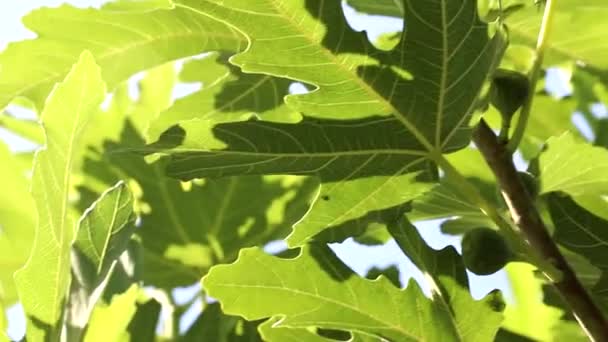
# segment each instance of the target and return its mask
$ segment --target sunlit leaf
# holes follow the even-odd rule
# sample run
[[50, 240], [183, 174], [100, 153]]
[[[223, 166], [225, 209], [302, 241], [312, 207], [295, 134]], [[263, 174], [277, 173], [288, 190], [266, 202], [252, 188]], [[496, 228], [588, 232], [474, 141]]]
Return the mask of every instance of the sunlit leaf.
[[545, 305], [542, 300], [542, 294], [541, 281], [534, 273], [535, 268], [531, 265], [523, 263], [509, 263], [506, 268], [514, 298], [514, 303], [507, 305], [505, 312], [505, 320], [502, 326], [511, 331], [535, 340], [542, 341], [553, 340], [556, 332], [554, 329], [563, 313], [558, 309]]
[[46, 139], [46, 147], [37, 153], [34, 163], [32, 186], [32, 192], [38, 213], [38, 222], [32, 252], [25, 266], [16, 273], [15, 277], [20, 298], [28, 318], [28, 339], [42, 341], [45, 337], [53, 341], [58, 338], [60, 331], [59, 327], [70, 279], [70, 250], [76, 230], [76, 218], [70, 209], [68, 201], [72, 164], [75, 157], [74, 152], [81, 140], [83, 131], [104, 98], [105, 88], [99, 69], [90, 53], [85, 52], [63, 82], [56, 87], [47, 101], [41, 117]]
[[547, 193], [557, 191], [563, 191], [572, 196], [588, 195], [608, 195], [608, 154], [604, 148], [592, 146], [582, 141], [577, 141], [571, 134], [567, 133], [549, 140], [546, 149], [539, 157], [539, 167], [541, 178], [541, 193]]
[[109, 304], [100, 304], [96, 306], [92, 314], [84, 340], [86, 342], [109, 341], [123, 341], [128, 340], [128, 325], [135, 314], [137, 308], [136, 304], [138, 296], [140, 296], [140, 290], [137, 285], [132, 285], [125, 293], [114, 296]]
[[66, 5], [56, 8], [44, 8], [33, 11], [23, 19], [25, 26], [38, 34], [39, 38], [11, 44], [0, 56], [0, 108], [5, 107], [15, 96], [25, 96], [31, 99], [41, 108], [44, 100], [55, 83], [63, 79], [83, 49], [90, 50], [102, 69], [103, 78], [111, 88], [135, 73], [173, 60], [198, 54], [206, 50], [222, 50], [239, 51], [244, 44], [243, 36], [225, 25], [208, 17], [193, 15], [191, 11], [181, 8], [138, 11], [120, 11], [109, 9], [81, 9]]
[[[250, 320], [274, 316], [284, 317], [275, 327], [300, 328], [312, 327], [349, 331], [373, 337], [399, 341], [463, 341], [472, 336], [493, 336], [497, 327], [465, 324], [455, 327], [444, 306], [424, 296], [419, 287], [411, 280], [406, 290], [400, 290], [383, 277], [373, 281], [358, 277], [327, 248], [318, 246], [305, 246], [296, 259], [282, 259], [264, 254], [258, 249], [246, 249], [242, 251], [237, 262], [231, 265], [214, 267], [203, 281], [203, 285], [210, 295], [221, 302], [226, 313], [240, 315]], [[501, 315], [493, 313], [489, 307], [485, 313], [484, 321], [499, 324]], [[456, 306], [472, 303], [472, 299], [467, 300], [462, 297], [454, 297]]]
[[[401, 249], [424, 274], [431, 291], [432, 305], [424, 315], [428, 317], [430, 326], [424, 329], [424, 340], [435, 341], [489, 341], [493, 339], [503, 318], [501, 313], [504, 308], [504, 303], [499, 293], [490, 293], [480, 301], [476, 301], [470, 296], [468, 278], [461, 258], [453, 247], [448, 247], [438, 252], [428, 246], [411, 223], [404, 219], [389, 225], [389, 230]], [[471, 326], [470, 322], [476, 322], [475, 326]]]
[[[212, 120], [201, 120], [184, 122], [178, 127], [165, 133], [155, 148], [179, 144], [177, 148], [171, 150], [172, 156], [167, 171], [169, 175], [186, 180], [199, 177], [219, 177], [246, 174], [289, 174], [318, 176], [323, 184], [317, 195], [312, 209], [304, 220], [300, 222], [288, 239], [290, 245], [299, 245], [325, 229], [338, 226], [346, 222], [364, 218], [369, 211], [388, 209], [417, 197], [431, 188], [433, 184], [416, 182], [417, 178], [424, 180], [430, 178], [425, 173], [429, 168], [424, 157], [417, 151], [407, 149], [412, 139], [393, 118], [371, 118], [351, 121], [307, 119], [296, 124], [282, 123], [272, 123], [254, 120], [216, 125]], [[382, 132], [372, 139], [368, 136], [370, 131]]]
[[35, 223], [34, 215], [30, 213], [35, 204], [29, 191], [29, 183], [26, 176], [27, 168], [20, 166], [17, 155], [12, 154], [4, 144], [0, 142], [0, 165], [11, 165], [11, 167], [1, 167], [0, 172], [0, 188], [7, 194], [0, 197], [0, 296], [6, 304], [14, 304], [17, 300], [17, 295], [13, 277], [14, 272], [23, 266], [29, 256], [34, 235]]
[[106, 9], [119, 10], [123, 11], [128, 10], [138, 11], [154, 9], [173, 9], [173, 2], [170, 0], [114, 0], [104, 5]]
[[[608, 12], [608, 6], [605, 1], [601, 0], [580, 1], [576, 0], [562, 0], [555, 3], [555, 21], [548, 47], [549, 57], [549, 62], [560, 62], [566, 60], [578, 60], [597, 68], [605, 69], [608, 65], [606, 61], [606, 50], [602, 44], [597, 44], [598, 37], [602, 37], [608, 29], [608, 25], [604, 19]], [[509, 27], [509, 31], [514, 43], [524, 44], [535, 46], [541, 22], [543, 11], [539, 9], [533, 0], [503, 0], [504, 16]], [[399, 18], [408, 13], [408, 8], [403, 5], [409, 1], [393, 0], [349, 0], [348, 3], [358, 10], [366, 13], [378, 15], [385, 15]], [[486, 0], [480, 0], [480, 5], [494, 10], [498, 15], [498, 1]]]
[[[77, 334], [77, 330], [85, 327], [92, 309], [102, 292], [108, 279], [109, 274], [120, 256], [124, 251], [135, 229], [135, 216], [133, 212], [133, 197], [124, 183], [120, 183], [106, 192], [84, 213], [79, 223], [73, 250], [72, 261], [72, 279], [69, 302], [66, 309], [69, 327]], [[70, 335], [70, 338], [77, 338], [76, 335]]]
[[[231, 262], [235, 259], [240, 248], [261, 245], [285, 237], [291, 227], [307, 210], [312, 192], [317, 188], [314, 180], [295, 177], [275, 177], [250, 176], [225, 179], [214, 179], [185, 183], [165, 176], [165, 162], [160, 161], [149, 164], [145, 162], [142, 156], [128, 151], [130, 147], [144, 145], [143, 132], [151, 117], [149, 113], [157, 113], [171, 105], [166, 96], [171, 93], [171, 89], [159, 90], [154, 84], [171, 82], [172, 71], [156, 69], [150, 74], [145, 76], [140, 84], [141, 96], [137, 101], [130, 100], [123, 90], [115, 94], [109, 110], [105, 115], [115, 121], [110, 123], [100, 122], [99, 126], [108, 131], [105, 143], [100, 145], [100, 155], [91, 154], [85, 161], [83, 170], [88, 178], [79, 189], [84, 194], [97, 189], [96, 183], [111, 184], [120, 179], [130, 178], [136, 186], [136, 206], [141, 212], [140, 228], [136, 231], [142, 240], [146, 271], [143, 276], [146, 283], [165, 288], [189, 285], [199, 280], [211, 266], [217, 263]], [[198, 61], [218, 66], [213, 58], [188, 62], [181, 75], [189, 81], [206, 77], [196, 74], [202, 71]], [[242, 93], [235, 91], [228, 91], [225, 101], [239, 97]], [[216, 76], [206, 75], [210, 80], [216, 80]], [[255, 109], [254, 105], [247, 103], [245, 107]], [[238, 86], [239, 80], [227, 87]], [[217, 91], [223, 92], [221, 83]], [[220, 65], [225, 72], [226, 65]]]
[[178, 99], [173, 105], [162, 112], [155, 120], [151, 122], [147, 134], [149, 140], [154, 141], [159, 138], [160, 134], [175, 124], [181, 121], [196, 119], [207, 119], [216, 117], [238, 119], [246, 115], [254, 113], [265, 120], [290, 121], [299, 118], [299, 115], [285, 105], [282, 98], [287, 95], [291, 81], [266, 75], [248, 74], [243, 73], [234, 66], [230, 66], [222, 54], [212, 53], [202, 59], [194, 59], [186, 62], [180, 75], [181, 82], [196, 83], [202, 83], [202, 89], [183, 98]]
[[[286, 77], [318, 86], [316, 90], [307, 94], [286, 96], [286, 103], [307, 116], [303, 121], [292, 125], [250, 121], [228, 124], [215, 123], [208, 120], [182, 123], [183, 136], [169, 135], [172, 145], [182, 145], [174, 150], [168, 173], [177, 178], [215, 177], [233, 174], [319, 174], [323, 185], [310, 213], [289, 238], [290, 245], [298, 245], [327, 228], [365, 217], [366, 212], [386, 209], [410, 200], [427, 191], [430, 187], [414, 182], [414, 172], [429, 170], [425, 160], [440, 151], [452, 151], [465, 147], [469, 140], [468, 122], [485, 77], [478, 77], [492, 68], [502, 51], [501, 33], [489, 38], [488, 28], [477, 16], [475, 1], [463, 0], [444, 6], [438, 3], [407, 2], [406, 20], [412, 26], [392, 51], [378, 50], [369, 43], [365, 35], [351, 30], [342, 14], [340, 2], [300, 1], [284, 2], [278, 7], [271, 1], [248, 2], [240, 0], [199, 2], [184, 0], [175, 4], [227, 21], [249, 36], [251, 44], [246, 51], [230, 59], [244, 71]], [[447, 36], [449, 25], [460, 25], [466, 29]], [[452, 18], [449, 23], [436, 13]], [[404, 189], [403, 193], [394, 192], [395, 188]], [[266, 30], [269, 25], [280, 30]]]
[[[177, 6], [208, 13], [214, 17], [225, 20], [250, 36], [251, 42], [247, 51], [234, 57], [230, 60], [245, 71], [286, 77], [316, 85], [319, 89], [308, 94], [288, 96], [285, 100], [295, 109], [309, 115], [328, 118], [360, 118], [375, 115], [392, 115], [418, 142], [415, 148], [427, 152], [435, 150], [452, 150], [460, 148], [468, 142], [468, 133], [465, 126], [485, 77], [479, 76], [491, 68], [497, 55], [502, 51], [500, 34], [491, 40], [488, 36], [488, 27], [478, 19], [475, 1], [461, 0], [447, 4], [412, 1], [407, 1], [406, 20], [410, 28], [393, 51], [379, 51], [370, 44], [364, 34], [352, 31], [346, 22], [338, 1], [284, 1], [279, 7], [272, 1], [249, 2], [244, 0], [214, 1], [203, 2], [184, 0], [176, 2]], [[452, 32], [448, 40], [448, 25], [463, 28]], [[451, 17], [449, 23], [436, 13], [443, 13], [443, 18]], [[279, 29], [267, 30], [268, 26]]]
[[[608, 12], [608, 3], [602, 0], [589, 0], [585, 1], [571, 0], [562, 0], [555, 3], [555, 16], [548, 50], [547, 63], [557, 63], [570, 60], [580, 61], [595, 68], [604, 69], [608, 67], [606, 50], [601, 44], [597, 44], [598, 38], [603, 36], [608, 28], [608, 24], [604, 19]], [[532, 1], [520, 1], [526, 6], [522, 9], [514, 12], [507, 18], [507, 22], [512, 40], [518, 43], [525, 43], [534, 47], [540, 27], [543, 10], [539, 11]]]

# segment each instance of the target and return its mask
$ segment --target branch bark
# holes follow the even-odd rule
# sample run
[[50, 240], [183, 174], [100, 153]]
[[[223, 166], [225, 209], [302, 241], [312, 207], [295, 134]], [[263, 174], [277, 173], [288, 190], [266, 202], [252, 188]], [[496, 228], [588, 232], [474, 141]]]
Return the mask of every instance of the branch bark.
[[579, 280], [551, 237], [531, 197], [527, 192], [520, 180], [513, 162], [511, 153], [505, 144], [499, 142], [495, 134], [482, 119], [473, 133], [473, 139], [496, 178], [509, 209], [514, 222], [519, 228], [524, 238], [535, 250], [561, 273], [561, 277], [557, 279], [550, 279], [562, 297], [572, 310], [580, 324], [590, 338], [594, 341], [608, 341], [608, 322]]

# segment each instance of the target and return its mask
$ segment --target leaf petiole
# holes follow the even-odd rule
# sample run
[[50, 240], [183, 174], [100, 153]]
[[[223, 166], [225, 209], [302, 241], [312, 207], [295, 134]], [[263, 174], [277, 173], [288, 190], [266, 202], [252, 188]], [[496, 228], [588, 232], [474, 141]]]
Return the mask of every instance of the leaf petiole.
[[536, 54], [532, 68], [530, 72], [530, 84], [528, 97], [521, 110], [517, 124], [507, 146], [507, 150], [513, 153], [516, 151], [524, 135], [527, 124], [530, 116], [537, 84], [541, 74], [545, 51], [547, 47], [547, 45], [552, 28], [555, 15], [555, 6], [556, 0], [546, 0], [543, 18], [537, 42], [536, 50]]

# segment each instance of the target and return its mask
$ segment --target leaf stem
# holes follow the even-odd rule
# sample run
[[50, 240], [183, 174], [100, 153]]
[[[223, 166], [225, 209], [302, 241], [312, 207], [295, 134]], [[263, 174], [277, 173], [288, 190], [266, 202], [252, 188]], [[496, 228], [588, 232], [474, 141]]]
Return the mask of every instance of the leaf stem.
[[547, 0], [545, 4], [545, 8], [537, 42], [535, 58], [530, 74], [530, 86], [528, 96], [521, 110], [517, 124], [507, 146], [507, 150], [512, 153], [516, 151], [524, 135], [530, 115], [534, 99], [534, 95], [536, 91], [536, 87], [541, 74], [544, 57], [546, 48], [552, 28], [555, 14], [555, 4], [557, 0]]
[[487, 163], [492, 170], [501, 188], [503, 196], [509, 207], [513, 221], [519, 227], [522, 234], [531, 247], [561, 273], [561, 277], [555, 279], [551, 274], [544, 273], [556, 288], [562, 297], [569, 305], [580, 324], [590, 338], [594, 341], [608, 341], [608, 323], [603, 315], [589, 294], [582, 285], [573, 270], [569, 265], [550, 235], [532, 198], [525, 189], [514, 165], [511, 153], [504, 144], [500, 143], [494, 133], [482, 119], [473, 133], [473, 140], [479, 149]]

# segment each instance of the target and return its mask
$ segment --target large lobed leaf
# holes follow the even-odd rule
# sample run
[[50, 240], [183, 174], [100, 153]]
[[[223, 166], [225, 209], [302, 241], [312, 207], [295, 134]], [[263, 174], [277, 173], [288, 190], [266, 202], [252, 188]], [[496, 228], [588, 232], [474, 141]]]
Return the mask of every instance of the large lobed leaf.
[[234, 30], [219, 22], [204, 16], [195, 15], [190, 11], [182, 8], [127, 11], [123, 8], [81, 9], [66, 5], [56, 8], [42, 8], [34, 11], [23, 19], [25, 25], [38, 35], [37, 39], [13, 43], [0, 55], [0, 108], [4, 108], [14, 97], [23, 96], [32, 99], [40, 109], [44, 100], [55, 83], [63, 79], [83, 49], [90, 50], [102, 69], [103, 78], [111, 88], [135, 73], [176, 59], [195, 55], [207, 50], [218, 50], [239, 51], [244, 44], [245, 38]]
[[[313, 84], [318, 88], [309, 94], [287, 96], [285, 100], [290, 107], [305, 114], [304, 120], [295, 124], [260, 122], [253, 120], [229, 123], [211, 119], [185, 122], [165, 135], [153, 149], [164, 149], [172, 155], [168, 171], [170, 175], [184, 179], [242, 174], [313, 174], [320, 177], [322, 185], [311, 212], [298, 226], [288, 242], [293, 245], [300, 245], [323, 230], [350, 222], [359, 229], [368, 225], [367, 213], [381, 211], [406, 202], [429, 190], [430, 186], [417, 181], [431, 179], [433, 171], [425, 161], [441, 152], [453, 151], [468, 145], [468, 121], [487, 73], [502, 51], [503, 42], [500, 33], [490, 40], [487, 26], [478, 19], [475, 1], [432, 2], [414, 1], [404, 3], [410, 8], [408, 33], [402, 35], [400, 44], [391, 52], [375, 49], [363, 34], [352, 31], [343, 17], [339, 1], [182, 1], [176, 5], [225, 21], [248, 36], [250, 44], [246, 51], [230, 59], [244, 71], [285, 77]], [[408, 190], [399, 193], [395, 188]]]
[[72, 69], [63, 83], [56, 86], [46, 103], [41, 118], [46, 138], [46, 145], [35, 157], [32, 180], [32, 192], [38, 213], [38, 220], [32, 252], [25, 266], [16, 273], [15, 277], [19, 295], [28, 319], [28, 338], [35, 341], [47, 338], [53, 341], [59, 337], [59, 325], [70, 280], [70, 249], [75, 235], [76, 219], [70, 208], [68, 200], [72, 166], [75, 156], [75, 151], [82, 138], [82, 134], [92, 115], [96, 112], [105, 95], [105, 85], [102, 80], [100, 70], [90, 53], [84, 52], [79, 61]]
[[242, 0], [218, 1], [197, 1], [183, 0], [177, 2], [177, 6], [186, 7], [227, 22], [247, 35], [250, 43], [246, 51], [233, 57], [231, 61], [246, 71], [286, 77], [315, 85], [319, 88], [308, 94], [287, 97], [286, 101], [295, 109], [308, 115], [343, 119], [368, 117], [374, 115], [392, 115], [418, 140], [413, 148], [428, 152], [436, 150], [447, 151], [457, 149], [468, 143], [466, 124], [486, 75], [501, 50], [502, 42], [500, 33], [489, 39], [487, 25], [478, 19], [476, 1], [469, 0], [429, 2], [425, 1], [405, 1], [408, 30], [394, 50], [388, 52], [375, 49], [363, 34], [352, 31], [343, 16], [340, 1], [259, 1], [253, 2]]
[[[604, 19], [608, 13], [608, 4], [602, 0], [581, 1], [577, 0], [562, 0], [555, 3], [555, 20], [548, 48], [548, 60], [553, 63], [557, 63], [567, 60], [581, 61], [595, 68], [604, 69], [608, 66], [606, 62], [606, 50], [603, 44], [597, 43], [608, 29], [608, 25]], [[540, 27], [542, 12], [532, 1], [522, 0], [504, 0], [505, 15], [512, 41], [518, 44], [535, 45]], [[400, 0], [349, 0], [348, 3], [358, 10], [369, 14], [384, 15], [400, 18], [408, 13], [408, 8], [403, 6]], [[497, 10], [497, 1], [489, 0], [480, 0], [480, 7]]]
[[26, 176], [27, 168], [19, 166], [19, 156], [12, 154], [4, 144], [0, 143], [0, 165], [5, 165], [0, 170], [0, 187], [6, 195], [0, 196], [0, 298], [8, 305], [15, 303], [18, 299], [13, 277], [14, 272], [23, 266], [29, 255], [34, 235], [35, 223], [34, 217], [31, 213], [34, 207], [34, 202], [29, 191], [29, 183]]
[[[238, 314], [250, 320], [272, 317], [282, 318], [272, 327], [298, 329], [310, 327], [341, 330], [376, 339], [382, 338], [392, 341], [485, 341], [493, 338], [501, 321], [502, 302], [493, 295], [481, 302], [475, 302], [469, 295], [465, 271], [456, 252], [452, 249], [439, 252], [431, 250], [414, 231], [409, 235], [398, 235], [404, 250], [418, 257], [419, 264], [430, 273], [435, 272], [436, 292], [432, 299], [426, 297], [415, 283], [411, 281], [405, 290], [397, 289], [387, 278], [381, 277], [374, 281], [361, 278], [355, 274], [338, 259], [328, 247], [316, 245], [306, 245], [295, 259], [282, 259], [264, 254], [260, 249], [244, 249], [235, 264], [214, 267], [203, 280], [203, 285], [210, 295], [221, 302], [224, 311], [228, 314]], [[403, 229], [414, 229], [409, 225]], [[266, 333], [272, 332], [266, 328]]]

